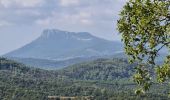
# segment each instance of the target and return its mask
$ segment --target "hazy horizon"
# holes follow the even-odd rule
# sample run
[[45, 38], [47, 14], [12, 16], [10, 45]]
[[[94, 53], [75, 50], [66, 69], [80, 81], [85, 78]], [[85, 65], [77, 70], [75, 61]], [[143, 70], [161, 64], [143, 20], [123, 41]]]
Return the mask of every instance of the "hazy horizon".
[[92, 1], [80, 0], [44, 0], [8, 0], [0, 0], [0, 44], [1, 48], [0, 51], [0, 55], [2, 55], [16, 49], [21, 47], [29, 43], [39, 37], [44, 29], [58, 29], [66, 31], [79, 32], [88, 32], [92, 34], [93, 35], [106, 39], [111, 40], [120, 40], [120, 36], [119, 36], [117, 31], [116, 30], [116, 23], [119, 16], [118, 17], [119, 12], [125, 3], [126, 0], [105, 0], [101, 1], [97, 0]]

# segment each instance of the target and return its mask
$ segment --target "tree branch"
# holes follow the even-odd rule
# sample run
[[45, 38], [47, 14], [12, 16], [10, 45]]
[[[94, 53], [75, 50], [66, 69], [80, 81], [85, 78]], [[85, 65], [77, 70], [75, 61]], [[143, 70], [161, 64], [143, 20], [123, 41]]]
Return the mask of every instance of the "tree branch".
[[170, 44], [170, 42], [168, 42], [166, 43], [160, 47], [157, 51], [158, 52], [165, 46], [169, 44]]

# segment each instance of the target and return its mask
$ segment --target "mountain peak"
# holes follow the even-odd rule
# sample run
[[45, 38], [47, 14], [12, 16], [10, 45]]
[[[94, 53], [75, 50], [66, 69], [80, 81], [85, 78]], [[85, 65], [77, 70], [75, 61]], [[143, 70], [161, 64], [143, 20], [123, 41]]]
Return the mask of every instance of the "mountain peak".
[[90, 38], [94, 38], [94, 36], [87, 32], [72, 32], [64, 31], [56, 29], [47, 29], [45, 30], [44, 30], [41, 36], [41, 38], [45, 38], [56, 37], [61, 37], [59, 38], [64, 37], [79, 37]]
[[57, 35], [61, 34], [59, 35], [63, 34], [67, 34], [69, 32], [59, 30], [57, 29], [47, 29], [45, 30], [44, 30], [41, 36], [42, 37], [43, 37], [47, 38], [51, 36]]
[[44, 34], [50, 33], [48, 34], [55, 33], [69, 33], [67, 31], [63, 31], [58, 29], [46, 29], [43, 31], [43, 35]]

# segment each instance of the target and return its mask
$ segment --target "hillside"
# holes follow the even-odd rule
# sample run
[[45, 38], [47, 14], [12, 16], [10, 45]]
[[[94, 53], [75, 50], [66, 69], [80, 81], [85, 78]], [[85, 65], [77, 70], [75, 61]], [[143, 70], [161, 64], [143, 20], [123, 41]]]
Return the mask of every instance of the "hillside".
[[[24, 65], [4, 58], [0, 58], [0, 100], [47, 100], [49, 95], [50, 96], [64, 96], [68, 97], [70, 96], [79, 98], [78, 100], [83, 96], [93, 96], [95, 100], [115, 100], [113, 99], [120, 100], [128, 99], [133, 100], [131, 99], [137, 100], [135, 99], [141, 100], [145, 99], [150, 100], [158, 100], [167, 99], [167, 95], [168, 91], [167, 89], [168, 85], [166, 84], [162, 86], [160, 87], [162, 88], [155, 88], [158, 86], [154, 84], [154, 88], [152, 88], [152, 92], [145, 95], [141, 97], [135, 96], [133, 90], [135, 86], [136, 85], [131, 82], [127, 78], [123, 79], [119, 77], [115, 79], [109, 81], [105, 81], [101, 80], [100, 75], [96, 74], [91, 76], [94, 77], [88, 80], [87, 80], [83, 78], [80, 78], [69, 76], [68, 72], [72, 72], [76, 75], [76, 71], [72, 71], [69, 67], [63, 70], [64, 71], [59, 70], [55, 71], [49, 71], [38, 69], [27, 67]], [[102, 64], [98, 62], [106, 63], [109, 62], [110, 64], [109, 60], [104, 60], [104, 62], [102, 59], [95, 61], [92, 63], [98, 65]], [[78, 64], [76, 68], [78, 73], [79, 73], [82, 68], [79, 69]], [[101, 69], [101, 68], [97, 69], [99, 68], [95, 66], [93, 71]], [[124, 62], [121, 65], [127, 61], [121, 60]], [[106, 74], [102, 76], [107, 76], [107, 72]], [[114, 70], [113, 68], [109, 70]], [[121, 61], [118, 60], [120, 63]], [[73, 68], [74, 70], [74, 65]], [[94, 80], [97, 79], [99, 80]]]
[[82, 63], [73, 65], [65, 68], [61, 70], [60, 69], [60, 73], [69, 77], [70, 78], [78, 79], [83, 80], [110, 80], [126, 78], [130, 78], [134, 72], [134, 70], [135, 64], [129, 64], [127, 60], [123, 59], [114, 58], [112, 59], [99, 59], [92, 61]]

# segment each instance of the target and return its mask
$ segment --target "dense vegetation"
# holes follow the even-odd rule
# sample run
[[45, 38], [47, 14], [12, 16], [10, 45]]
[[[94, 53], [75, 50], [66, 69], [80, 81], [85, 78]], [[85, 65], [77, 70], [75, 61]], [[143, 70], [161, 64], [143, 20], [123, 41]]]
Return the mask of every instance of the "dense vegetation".
[[[145, 99], [156, 100], [168, 99], [167, 95], [168, 91], [167, 86], [169, 85], [165, 84], [157, 89], [158, 84], [154, 84], [154, 86], [151, 90], [151, 92], [146, 95], [140, 96], [136, 96], [133, 92], [135, 85], [131, 80], [127, 79], [133, 73], [128, 69], [130, 65], [129, 65], [126, 60], [116, 59], [100, 59], [95, 61], [78, 64], [69, 67], [62, 70], [54, 71], [50, 71], [32, 68], [15, 62], [4, 58], [0, 58], [0, 100], [47, 100], [47, 96], [94, 96], [94, 100], [124, 100], [125, 98], [131, 100], [141, 99], [141, 100]], [[102, 75], [98, 74], [101, 70]], [[105, 71], [109, 73], [102, 73]], [[82, 74], [80, 74], [81, 72], [86, 72]], [[118, 72], [114, 74], [117, 70]], [[87, 66], [87, 69], [84, 67]], [[77, 76], [78, 74], [80, 78]], [[94, 69], [91, 71], [89, 70]]]
[[[122, 41], [124, 42], [125, 48], [124, 46], [126, 54], [130, 57], [129, 58], [130, 62], [138, 62], [139, 64], [140, 65], [136, 67], [137, 70], [135, 75], [134, 76], [134, 80], [135, 78], [137, 84], [141, 86], [137, 91], [136, 93], [140, 94], [146, 92], [144, 91], [148, 91], [151, 85], [153, 77], [149, 72], [149, 68], [145, 65], [149, 65], [153, 67], [155, 71], [157, 79], [158, 82], [162, 83], [168, 81], [170, 77], [170, 0], [129, 0], [126, 4], [122, 10], [120, 14], [120, 18], [118, 21], [118, 29], [119, 31], [122, 35]], [[159, 65], [156, 64], [156, 58], [161, 55], [159, 55], [159, 54], [162, 49], [166, 49], [168, 52], [164, 58], [162, 59], [164, 60], [163, 64]]]
[[124, 59], [119, 59], [113, 58], [115, 59], [100, 59], [89, 62], [82, 63], [73, 65], [74, 66], [70, 66], [60, 71], [61, 73], [62, 74], [68, 76], [70, 78], [85, 80], [102, 80], [106, 81], [106, 80], [110, 81], [116, 79], [129, 78], [131, 77], [133, 72], [134, 72], [133, 67], [134, 69], [135, 64], [128, 64], [128, 61]]

